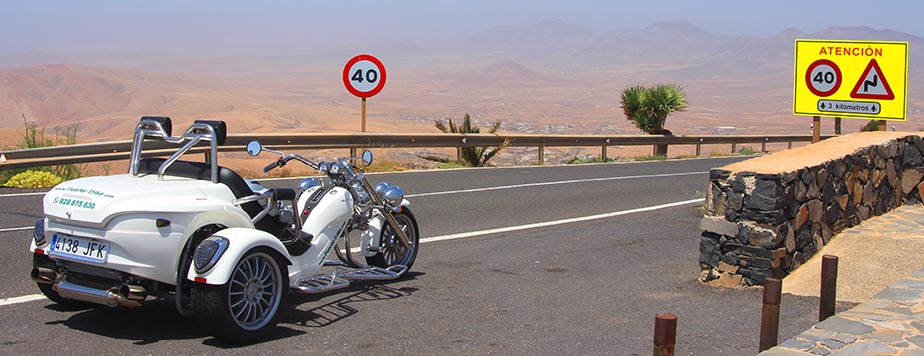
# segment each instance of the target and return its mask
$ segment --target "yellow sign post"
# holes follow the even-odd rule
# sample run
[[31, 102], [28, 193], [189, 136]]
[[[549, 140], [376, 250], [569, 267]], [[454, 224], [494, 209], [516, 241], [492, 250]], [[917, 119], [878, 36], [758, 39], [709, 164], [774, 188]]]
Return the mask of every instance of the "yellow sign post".
[[795, 44], [793, 115], [812, 116], [832, 116], [853, 118], [900, 121], [906, 121], [908, 60], [908, 42], [828, 40], [812, 40], [796, 39]]

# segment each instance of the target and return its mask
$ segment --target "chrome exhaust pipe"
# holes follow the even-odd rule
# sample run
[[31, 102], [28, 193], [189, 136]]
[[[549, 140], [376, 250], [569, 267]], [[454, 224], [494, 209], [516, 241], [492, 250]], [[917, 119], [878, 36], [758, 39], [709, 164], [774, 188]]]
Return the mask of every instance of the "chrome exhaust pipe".
[[39, 283], [48, 284], [52, 284], [58, 279], [59, 275], [55, 270], [48, 268], [40, 267], [36, 267], [31, 270], [30, 276], [33, 281]]
[[118, 288], [118, 296], [124, 301], [131, 301], [140, 303], [146, 299], [147, 295], [146, 290], [143, 286], [124, 284]]
[[83, 286], [72, 283], [62, 279], [61, 281], [53, 284], [53, 288], [61, 297], [114, 307], [119, 305], [120, 299], [116, 293], [111, 290], [102, 290]]
[[[53, 288], [61, 297], [114, 307], [119, 306], [132, 308], [142, 306], [142, 302], [147, 296], [145, 289], [141, 286], [125, 285], [107, 290], [98, 289], [74, 284], [63, 279], [53, 284]], [[124, 296], [120, 294], [123, 289], [126, 293]]]

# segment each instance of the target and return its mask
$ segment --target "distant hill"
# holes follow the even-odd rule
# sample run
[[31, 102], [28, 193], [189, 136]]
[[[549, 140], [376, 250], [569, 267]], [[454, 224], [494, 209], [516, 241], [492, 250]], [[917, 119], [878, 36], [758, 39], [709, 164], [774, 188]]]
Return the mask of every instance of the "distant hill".
[[117, 127], [123, 136], [140, 116], [150, 114], [167, 114], [188, 116], [247, 109], [251, 106], [246, 101], [229, 92], [222, 92], [219, 82], [181, 75], [145, 73], [121, 69], [75, 65], [44, 65], [0, 71], [0, 119], [0, 128], [22, 128], [22, 113], [29, 119], [49, 128], [59, 126], [63, 127], [77, 122], [81, 123], [80, 131], [86, 134], [103, 135]]
[[542, 74], [514, 61], [502, 61], [483, 66], [470, 70], [459, 72], [442, 74], [435, 76], [436, 81], [446, 83], [449, 88], [491, 88], [532, 87], [550, 85], [558, 85], [571, 82], [567, 79]]

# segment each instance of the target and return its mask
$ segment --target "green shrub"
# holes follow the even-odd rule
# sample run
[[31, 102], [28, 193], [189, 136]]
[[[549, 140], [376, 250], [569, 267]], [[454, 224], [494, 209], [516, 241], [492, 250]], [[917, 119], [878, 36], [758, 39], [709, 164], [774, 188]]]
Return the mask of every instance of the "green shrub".
[[668, 159], [666, 155], [649, 155], [645, 156], [640, 156], [635, 158], [636, 161], [659, 161], [666, 160]]
[[745, 146], [739, 150], [738, 154], [743, 155], [753, 155], [758, 153], [754, 150], [754, 149], [749, 146]]
[[52, 173], [44, 171], [39, 171], [27, 170], [27, 171], [16, 174], [6, 181], [5, 186], [20, 188], [45, 188], [52, 187], [63, 182], [62, 178]]
[[439, 163], [437, 166], [438, 169], [446, 169], [461, 168], [465, 168], [469, 167], [469, 166], [463, 163], [454, 161], [451, 161], [447, 162]]
[[[45, 133], [45, 127], [40, 130], [36, 127], [35, 121], [29, 123], [24, 115], [23, 116], [25, 131], [22, 136], [22, 140], [17, 146], [17, 148], [24, 149], [29, 149], [54, 146], [61, 144], [68, 145], [75, 144], [77, 131], [79, 125], [75, 124], [72, 128], [66, 128], [63, 133], [63, 137], [59, 136], [59, 128], [55, 127], [55, 135], [54, 139], [46, 138]], [[81, 166], [74, 164], [66, 164], [64, 165], [34, 167], [29, 169], [35, 171], [45, 171], [64, 180], [76, 179], [85, 175], [86, 166]], [[0, 182], [7, 181], [16, 175], [29, 171], [26, 169], [13, 169], [0, 171]]]
[[613, 162], [614, 160], [609, 158], [603, 159], [600, 157], [593, 156], [585, 158], [580, 158], [576, 156], [566, 162], [566, 164], [579, 164], [594, 163], [598, 163]]

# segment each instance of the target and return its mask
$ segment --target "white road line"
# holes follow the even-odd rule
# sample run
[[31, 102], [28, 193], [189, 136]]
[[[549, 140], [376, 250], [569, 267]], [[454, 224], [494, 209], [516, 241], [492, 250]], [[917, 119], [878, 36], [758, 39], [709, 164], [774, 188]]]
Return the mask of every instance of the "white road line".
[[0, 232], [4, 232], [21, 231], [27, 230], [34, 229], [34, 227], [16, 227], [14, 228], [6, 228], [0, 229]]
[[33, 295], [28, 295], [3, 299], [0, 299], [0, 306], [3, 306], [17, 304], [46, 299], [43, 295], [39, 294], [31, 294]]
[[0, 194], [0, 197], [8, 197], [27, 196], [44, 195], [48, 192], [31, 192], [29, 193], [16, 193], [4, 194]]
[[[515, 185], [468, 189], [449, 191], [425, 193], [406, 195], [407, 198], [452, 194], [478, 192], [487, 191], [539, 186], [554, 185], [587, 182], [591, 182], [632, 179], [651, 178], [670, 177], [691, 175], [706, 174], [706, 170], [699, 172], [688, 172], [646, 175], [624, 176], [570, 180], [547, 182], [519, 184]], [[16, 231], [32, 229], [34, 227], [20, 227], [0, 229], [0, 232]], [[25, 194], [37, 194], [35, 193], [22, 193]]]
[[516, 231], [557, 225], [601, 219], [630, 214], [657, 210], [701, 202], [705, 199], [695, 199], [640, 208], [612, 212], [594, 215], [537, 223], [484, 230], [446, 235], [437, 236], [419, 239], [421, 243], [426, 243], [466, 238], [492, 234]]
[[[688, 172], [661, 174], [646, 175], [626, 176], [598, 178], [569, 180], [537, 183], [531, 183], [503, 186], [482, 188], [478, 188], [450, 191], [425, 193], [406, 195], [406, 197], [417, 197], [439, 195], [462, 193], [486, 191], [539, 186], [589, 182], [617, 180], [667, 177], [691, 175], [703, 174], [710, 173], [707, 171], [699, 172]], [[48, 192], [34, 192], [30, 193], [0, 194], [0, 197], [33, 196], [38, 195], [44, 195]], [[297, 178], [289, 178], [270, 178], [254, 179], [260, 181], [285, 180], [298, 179]]]
[[461, 190], [437, 192], [406, 195], [405, 197], [418, 197], [439, 195], [476, 192], [507, 189], [552, 185], [566, 184], [586, 182], [592, 182], [618, 180], [649, 178], [671, 177], [691, 175], [707, 174], [707, 171], [701, 171], [699, 172], [690, 172], [674, 173], [646, 175], [624, 176], [570, 180], [547, 182], [519, 184], [513, 185], [492, 187], [465, 189]]
[[[462, 233], [443, 235], [420, 239], [420, 243], [428, 243], [466, 238], [536, 228], [600, 219], [630, 214], [657, 210], [696, 203], [704, 201], [702, 199], [694, 199], [671, 203], [647, 207], [625, 210], [601, 214], [545, 222], [491, 229]], [[4, 299], [0, 299], [0, 306], [12, 305], [45, 299], [44, 295], [36, 294]], [[359, 252], [359, 248], [352, 248], [351, 252]]]

